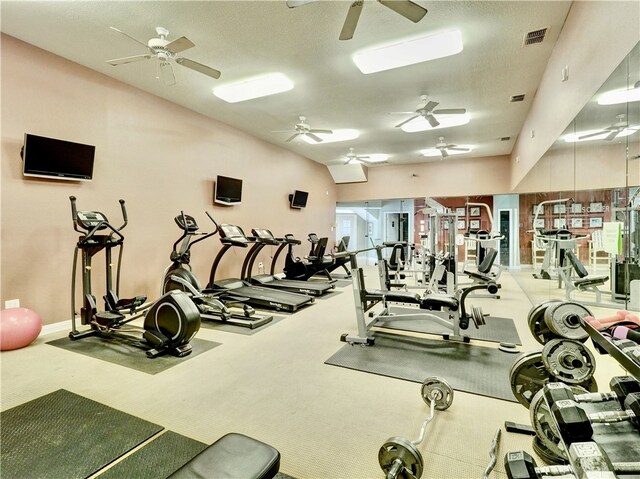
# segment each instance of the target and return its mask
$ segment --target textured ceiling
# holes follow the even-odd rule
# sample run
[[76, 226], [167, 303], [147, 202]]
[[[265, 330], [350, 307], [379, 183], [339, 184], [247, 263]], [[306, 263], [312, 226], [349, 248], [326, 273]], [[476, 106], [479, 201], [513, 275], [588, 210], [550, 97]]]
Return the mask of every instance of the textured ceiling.
[[[391, 164], [439, 161], [419, 156], [419, 150], [434, 146], [442, 135], [447, 143], [473, 146], [473, 151], [460, 156], [477, 157], [510, 154], [571, 4], [567, 1], [417, 1], [430, 12], [416, 25], [374, 0], [366, 0], [353, 40], [337, 40], [350, 2], [321, 1], [290, 9], [284, 1], [58, 1], [5, 1], [1, 3], [1, 28], [3, 32], [109, 76], [325, 164], [342, 164], [350, 146], [359, 154], [387, 153]], [[380, 43], [456, 27], [462, 31], [464, 50], [455, 56], [379, 73], [362, 75], [351, 59], [354, 52]], [[155, 78], [157, 68], [153, 60], [111, 67], [105, 60], [146, 53], [143, 46], [114, 31], [111, 25], [144, 42], [155, 36], [155, 27], [162, 26], [170, 30], [169, 41], [183, 35], [197, 45], [182, 55], [222, 71], [219, 81], [175, 65], [176, 85], [167, 87]], [[250, 76], [275, 71], [282, 72], [294, 81], [296, 87], [288, 92], [235, 104], [226, 103], [212, 94], [212, 87]], [[393, 126], [409, 117], [389, 113], [415, 110], [423, 93], [441, 104], [437, 108], [466, 108], [472, 120], [467, 125], [409, 134]], [[310, 145], [301, 140], [285, 143], [290, 134], [271, 131], [292, 128], [302, 114], [312, 128], [332, 129], [353, 128], [362, 132], [357, 140]], [[524, 33], [550, 26], [544, 43], [522, 47]], [[510, 104], [509, 99], [514, 94], [526, 94], [524, 102]]]

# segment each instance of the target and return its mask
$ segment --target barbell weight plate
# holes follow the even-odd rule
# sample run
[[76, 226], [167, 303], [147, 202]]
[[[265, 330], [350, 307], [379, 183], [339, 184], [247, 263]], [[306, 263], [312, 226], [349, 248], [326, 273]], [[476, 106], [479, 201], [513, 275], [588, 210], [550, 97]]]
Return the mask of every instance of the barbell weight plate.
[[576, 340], [584, 342], [588, 339], [588, 334], [580, 324], [579, 319], [592, 314], [586, 307], [578, 303], [569, 301], [563, 301], [556, 304], [551, 305], [544, 311], [544, 321], [547, 327], [552, 333], [558, 337]]
[[485, 317], [482, 311], [481, 307], [472, 307], [472, 317], [477, 330], [479, 328], [478, 327], [486, 324]]
[[396, 477], [400, 479], [416, 479], [422, 476], [424, 465], [422, 456], [413, 443], [402, 437], [392, 437], [387, 440], [379, 450], [378, 458], [380, 466], [386, 475], [393, 465], [397, 458], [404, 465]]
[[557, 337], [556, 335], [551, 332], [544, 321], [545, 312], [548, 307], [556, 303], [560, 303], [560, 300], [547, 300], [537, 305], [531, 309], [528, 315], [528, 322], [529, 328], [533, 336], [540, 344], [544, 344], [548, 341]]
[[511, 388], [515, 398], [524, 406], [528, 409], [534, 396], [550, 379], [550, 375], [542, 360], [542, 353], [539, 351], [534, 351], [522, 355], [515, 361], [510, 370], [510, 380]]
[[581, 384], [586, 382], [594, 376], [596, 366], [595, 358], [591, 351], [578, 341], [566, 339], [555, 339], [546, 344], [542, 351], [542, 360], [549, 373], [560, 381], [569, 384]]
[[442, 378], [438, 377], [427, 377], [422, 384], [421, 392], [422, 398], [429, 407], [433, 399], [435, 402], [435, 408], [438, 410], [444, 410], [449, 408], [453, 401], [454, 392], [448, 382]]
[[533, 449], [540, 458], [548, 464], [553, 465], [564, 465], [568, 463], [562, 456], [558, 456], [555, 454], [544, 445], [536, 435], [532, 441], [532, 445]]

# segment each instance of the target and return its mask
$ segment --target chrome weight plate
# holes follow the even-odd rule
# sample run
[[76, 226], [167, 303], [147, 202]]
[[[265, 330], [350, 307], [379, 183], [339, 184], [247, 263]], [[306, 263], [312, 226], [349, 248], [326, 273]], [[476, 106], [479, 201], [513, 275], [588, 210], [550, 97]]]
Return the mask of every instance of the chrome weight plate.
[[547, 300], [533, 307], [528, 314], [528, 322], [529, 328], [533, 336], [540, 344], [544, 344], [548, 341], [558, 336], [554, 335], [544, 321], [545, 310], [546, 311], [548, 307], [561, 302], [560, 300]]
[[593, 314], [585, 307], [577, 302], [563, 301], [556, 304], [551, 305], [544, 311], [544, 321], [547, 327], [555, 336], [563, 338], [576, 340], [584, 342], [588, 337], [588, 333], [581, 327], [579, 319]]
[[424, 465], [422, 456], [413, 443], [402, 437], [392, 437], [387, 440], [379, 450], [378, 458], [380, 466], [386, 475], [393, 466], [396, 460], [399, 459], [403, 466], [399, 471], [395, 477], [402, 479], [413, 479], [420, 478], [424, 469]]
[[435, 403], [435, 408], [438, 410], [444, 410], [449, 408], [453, 401], [454, 391], [447, 382], [447, 381], [439, 377], [427, 377], [422, 384], [421, 393], [422, 397], [426, 404], [430, 407], [432, 399]]
[[569, 384], [580, 384], [585, 383], [593, 377], [596, 367], [594, 355], [581, 342], [567, 339], [554, 339], [547, 343], [542, 350], [542, 360], [546, 368], [550, 374], [560, 381]]
[[515, 361], [510, 370], [510, 380], [511, 388], [515, 398], [524, 406], [528, 409], [534, 396], [550, 379], [550, 375], [542, 360], [542, 352], [536, 351], [523, 354]]

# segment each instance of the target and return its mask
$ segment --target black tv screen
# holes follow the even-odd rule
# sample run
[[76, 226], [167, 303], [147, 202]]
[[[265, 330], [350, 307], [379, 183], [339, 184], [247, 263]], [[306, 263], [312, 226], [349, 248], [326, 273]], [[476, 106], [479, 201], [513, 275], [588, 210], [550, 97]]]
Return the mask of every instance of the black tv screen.
[[242, 180], [234, 178], [218, 175], [215, 183], [214, 198], [214, 202], [216, 203], [228, 205], [241, 203], [242, 195]]
[[22, 155], [23, 159], [23, 175], [28, 176], [69, 180], [82, 181], [92, 180], [95, 151], [95, 146], [39, 136], [26, 133]]
[[302, 208], [306, 207], [308, 196], [308, 192], [300, 191], [296, 190], [292, 196], [290, 204], [292, 208]]

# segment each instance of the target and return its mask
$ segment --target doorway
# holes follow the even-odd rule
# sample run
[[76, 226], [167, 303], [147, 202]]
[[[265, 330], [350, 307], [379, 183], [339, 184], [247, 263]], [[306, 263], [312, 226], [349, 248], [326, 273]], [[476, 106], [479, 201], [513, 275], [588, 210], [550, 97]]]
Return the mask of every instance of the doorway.
[[518, 260], [518, 242], [517, 238], [518, 222], [517, 209], [499, 209], [497, 212], [498, 227], [500, 235], [503, 239], [499, 241], [498, 252], [499, 264], [508, 267], [512, 267], [516, 265]]
[[393, 212], [395, 213], [385, 213], [385, 232], [384, 241], [389, 242], [408, 241], [409, 237], [409, 214], [407, 213]]

